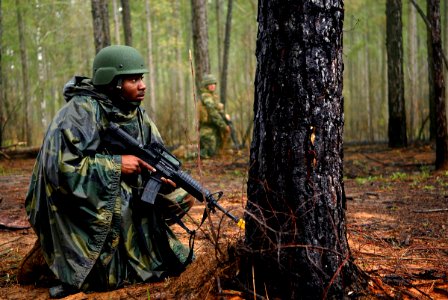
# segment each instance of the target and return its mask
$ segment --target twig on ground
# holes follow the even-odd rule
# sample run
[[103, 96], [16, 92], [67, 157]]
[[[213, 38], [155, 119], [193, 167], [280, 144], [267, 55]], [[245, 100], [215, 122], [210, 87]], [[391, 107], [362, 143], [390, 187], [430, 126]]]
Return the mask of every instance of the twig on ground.
[[435, 209], [419, 210], [415, 210], [412, 212], [419, 213], [428, 213], [439, 212], [443, 212], [448, 211], [448, 208], [441, 208], [439, 209]]

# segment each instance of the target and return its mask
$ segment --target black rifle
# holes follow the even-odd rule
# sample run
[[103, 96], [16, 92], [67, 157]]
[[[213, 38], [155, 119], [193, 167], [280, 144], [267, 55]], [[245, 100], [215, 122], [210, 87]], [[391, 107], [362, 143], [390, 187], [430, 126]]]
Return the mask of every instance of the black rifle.
[[235, 129], [234, 130], [233, 122], [227, 118], [225, 114], [222, 112], [220, 112], [220, 114], [225, 123], [229, 126], [230, 130], [230, 135], [235, 148], [235, 149], [240, 150], [238, 149], [242, 148], [238, 140]]
[[149, 145], [143, 145], [114, 123], [110, 122], [109, 130], [118, 141], [129, 150], [129, 154], [138, 157], [155, 168], [156, 172], [150, 176], [145, 186], [142, 196], [142, 200], [153, 205], [162, 183], [161, 177], [172, 180], [179, 187], [184, 189], [196, 199], [202, 202], [206, 202], [209, 210], [214, 212], [216, 208], [234, 221], [240, 228], [244, 229], [245, 223], [243, 219], [238, 218], [222, 207], [218, 202], [222, 195], [222, 192], [212, 193], [203, 187], [188, 174], [181, 170], [181, 162], [162, 145], [159, 143], [152, 143]]

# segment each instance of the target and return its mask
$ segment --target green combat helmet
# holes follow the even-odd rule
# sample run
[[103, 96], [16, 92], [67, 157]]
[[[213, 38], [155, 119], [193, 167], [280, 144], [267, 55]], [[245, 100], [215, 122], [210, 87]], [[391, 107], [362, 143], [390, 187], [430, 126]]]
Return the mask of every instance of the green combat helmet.
[[216, 77], [212, 74], [205, 74], [203, 77], [201, 84], [202, 88], [206, 87], [211, 84], [216, 84], [217, 82]]
[[92, 81], [94, 85], [107, 85], [118, 75], [124, 75], [148, 73], [143, 57], [135, 48], [129, 46], [119, 45], [113, 45], [101, 49], [94, 58], [93, 67], [93, 74]]

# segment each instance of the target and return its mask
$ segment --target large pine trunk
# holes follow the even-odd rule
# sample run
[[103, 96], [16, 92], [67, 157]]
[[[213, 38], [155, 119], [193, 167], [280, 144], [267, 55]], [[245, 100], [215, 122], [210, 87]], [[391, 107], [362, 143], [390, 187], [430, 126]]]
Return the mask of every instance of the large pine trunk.
[[315, 299], [347, 296], [347, 288], [358, 282], [362, 274], [352, 261], [346, 233], [345, 208], [345, 197], [343, 179], [343, 108], [342, 85], [343, 62], [342, 58], [343, 0], [327, 1], [312, 1], [260, 0], [258, 11], [257, 68], [255, 82], [254, 125], [253, 140], [251, 145], [245, 245], [251, 259], [244, 260], [248, 286], [255, 279], [255, 290], [261, 294], [282, 299]]

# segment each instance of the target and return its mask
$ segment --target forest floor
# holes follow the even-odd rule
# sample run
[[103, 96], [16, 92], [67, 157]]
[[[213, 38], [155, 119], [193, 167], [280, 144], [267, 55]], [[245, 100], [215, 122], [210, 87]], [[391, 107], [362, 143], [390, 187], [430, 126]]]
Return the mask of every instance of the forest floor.
[[[344, 173], [347, 202], [347, 229], [351, 251], [356, 264], [370, 276], [371, 291], [362, 299], [448, 299], [448, 172], [434, 172], [435, 150], [429, 145], [412, 146], [405, 149], [389, 149], [386, 144], [357, 146], [347, 145], [344, 152]], [[253, 298], [226, 286], [224, 282], [227, 275], [233, 271], [225, 252], [230, 246], [243, 237], [243, 232], [219, 212], [210, 217], [197, 233], [195, 245], [196, 259], [181, 276], [167, 279], [162, 282], [131, 285], [115, 291], [100, 293], [78, 293], [65, 298], [70, 300], [89, 299], [234, 299]], [[0, 299], [48, 299], [48, 286], [40, 284], [23, 286], [17, 284], [16, 276], [20, 260], [31, 248], [36, 238], [26, 219], [23, 205], [34, 160], [26, 158], [0, 159]], [[184, 163], [184, 169], [192, 171], [192, 175], [211, 191], [224, 191], [224, 196], [219, 203], [237, 216], [242, 216], [245, 201], [248, 164], [248, 153], [234, 153], [217, 159], [202, 160], [200, 164], [189, 160]], [[191, 211], [185, 223], [193, 229], [202, 217], [203, 205], [198, 203]], [[188, 245], [188, 236], [182, 229], [175, 227], [175, 232]], [[217, 239], [219, 247], [213, 247]]]

